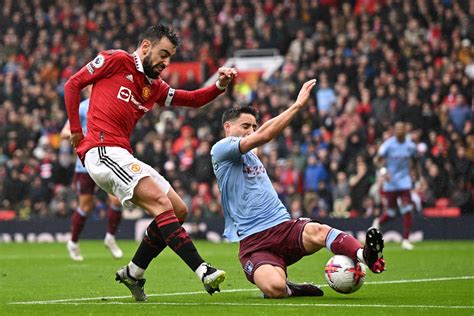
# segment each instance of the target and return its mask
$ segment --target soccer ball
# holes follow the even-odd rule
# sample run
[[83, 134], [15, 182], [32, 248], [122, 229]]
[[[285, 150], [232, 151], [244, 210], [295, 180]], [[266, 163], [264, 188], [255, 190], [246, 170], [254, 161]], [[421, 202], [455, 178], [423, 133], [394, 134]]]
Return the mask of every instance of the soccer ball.
[[352, 293], [356, 291], [361, 287], [365, 280], [366, 270], [364, 265], [344, 255], [336, 255], [331, 257], [327, 263], [325, 269], [325, 277], [329, 286], [337, 292], [344, 294]]

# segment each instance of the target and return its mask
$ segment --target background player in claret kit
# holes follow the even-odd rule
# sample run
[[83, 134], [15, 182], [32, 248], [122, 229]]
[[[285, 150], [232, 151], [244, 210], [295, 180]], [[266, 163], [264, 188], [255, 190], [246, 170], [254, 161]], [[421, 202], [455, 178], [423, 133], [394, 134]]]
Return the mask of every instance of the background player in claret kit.
[[[144, 272], [150, 262], [167, 246], [177, 253], [182, 259], [196, 274], [210, 294], [219, 291], [219, 286], [225, 279], [226, 273], [213, 267], [201, 258], [188, 234], [180, 225], [187, 213], [186, 205], [167, 181], [155, 169], [133, 157], [129, 139], [138, 120], [157, 103], [160, 106], [173, 106], [202, 107], [221, 94], [237, 74], [235, 68], [220, 68], [217, 84], [193, 91], [175, 90], [158, 77], [169, 63], [179, 44], [179, 38], [169, 27], [161, 24], [148, 28], [140, 37], [137, 50], [132, 54], [119, 50], [102, 52], [97, 57], [69, 79], [65, 86], [65, 101], [71, 129], [71, 142], [92, 178], [106, 192], [114, 194], [125, 205], [134, 204], [146, 210], [154, 219], [150, 224], [143, 240], [129, 264], [116, 272], [116, 280], [126, 285], [136, 300], [143, 300], [147, 298], [144, 292]], [[78, 109], [79, 105], [80, 91], [89, 84], [93, 84], [88, 115], [87, 134], [84, 138], [80, 124]]]
[[[79, 159], [76, 160], [74, 175], [72, 182], [78, 196], [78, 207], [72, 215], [71, 222], [71, 238], [67, 243], [67, 248], [71, 259], [75, 261], [83, 261], [84, 259], [80, 251], [78, 240], [86, 222], [88, 216], [94, 208], [94, 193], [96, 185]], [[116, 242], [115, 236], [122, 217], [122, 207], [120, 201], [114, 196], [108, 193], [108, 208], [107, 212], [108, 220], [107, 232], [104, 241], [105, 246], [110, 250], [114, 258], [122, 258], [123, 253]], [[80, 120], [83, 133], [87, 134], [87, 114], [90, 102], [89, 97], [80, 103], [79, 110]], [[70, 133], [69, 120], [64, 126], [61, 132], [61, 137], [69, 139]], [[90, 88], [87, 88], [87, 94], [90, 95]]]
[[251, 282], [256, 284], [267, 298], [282, 298], [290, 296], [322, 296], [323, 292], [317, 286], [310, 284], [295, 284], [287, 280], [286, 267], [300, 260], [304, 256], [312, 254], [324, 247], [336, 254], [345, 255], [368, 265], [374, 273], [382, 273], [385, 263], [382, 253], [384, 245], [382, 235], [374, 227], [368, 230], [364, 247], [353, 237], [339, 230], [309, 219], [291, 219], [288, 211], [280, 200], [260, 160], [252, 150], [268, 142], [282, 132], [289, 124], [293, 118], [305, 105], [317, 80], [310, 80], [304, 84], [295, 103], [275, 118], [269, 120], [257, 129], [256, 111], [249, 107], [237, 107], [226, 111], [221, 119], [226, 137], [214, 145], [211, 151], [213, 167], [218, 181], [225, 218], [225, 229], [224, 234], [230, 241], [240, 241], [239, 258], [247, 278]]
[[[384, 213], [373, 221], [373, 226], [378, 228], [388, 221], [396, 217], [398, 209], [403, 218], [402, 248], [412, 250], [414, 246], [408, 240], [412, 228], [414, 204], [411, 199], [410, 191], [413, 187], [413, 183], [410, 172], [412, 162], [416, 157], [416, 144], [406, 137], [405, 123], [401, 122], [396, 122], [394, 126], [394, 135], [385, 141], [380, 147], [378, 153], [378, 164], [383, 167], [381, 174], [384, 180], [382, 190], [382, 202], [384, 209]], [[400, 200], [400, 207], [398, 207], [398, 200]]]

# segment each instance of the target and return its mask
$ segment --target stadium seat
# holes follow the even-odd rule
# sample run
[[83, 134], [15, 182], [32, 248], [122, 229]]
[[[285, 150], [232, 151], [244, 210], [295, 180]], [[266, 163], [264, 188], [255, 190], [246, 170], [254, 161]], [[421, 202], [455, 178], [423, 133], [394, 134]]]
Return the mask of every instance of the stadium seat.
[[16, 216], [16, 212], [12, 210], [0, 210], [0, 221], [4, 221], [13, 220]]
[[451, 218], [458, 217], [461, 215], [461, 211], [459, 207], [434, 207], [432, 208], [425, 208], [423, 211], [423, 215], [426, 217], [447, 217]]
[[447, 198], [440, 198], [438, 199], [437, 199], [435, 203], [435, 207], [440, 208], [444, 208], [448, 207], [449, 201]]

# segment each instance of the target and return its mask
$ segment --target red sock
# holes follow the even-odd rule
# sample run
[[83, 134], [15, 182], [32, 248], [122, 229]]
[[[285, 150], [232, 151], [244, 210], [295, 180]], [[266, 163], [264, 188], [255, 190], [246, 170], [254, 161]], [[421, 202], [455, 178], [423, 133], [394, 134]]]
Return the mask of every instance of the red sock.
[[[132, 261], [134, 263], [142, 269], [146, 269], [154, 258], [156, 258], [167, 246], [155, 221], [152, 221], [148, 227], [146, 233], [133, 258]], [[178, 219], [180, 225], [185, 221], [181, 219]]]
[[75, 243], [77, 243], [79, 236], [83, 229], [87, 218], [86, 216], [83, 216], [76, 211], [72, 214], [71, 223], [71, 240]]
[[403, 215], [403, 239], [408, 239], [412, 228], [413, 218], [412, 219], [412, 214], [413, 213], [409, 212]]
[[379, 217], [379, 221], [380, 225], [384, 225], [383, 224], [391, 219], [393, 219], [387, 214], [389, 213], [385, 212]]
[[111, 234], [111, 235], [115, 235], [122, 218], [122, 212], [120, 211], [113, 210], [110, 206], [108, 209], [108, 221], [107, 232]]
[[205, 261], [200, 256], [190, 237], [184, 228], [180, 225], [178, 220], [173, 211], [174, 210], [169, 210], [162, 213], [155, 218], [155, 221], [160, 231], [162, 236], [166, 243], [174, 252], [178, 254], [185, 263], [194, 271]]
[[346, 233], [341, 232], [334, 240], [331, 245], [331, 250], [334, 254], [338, 254], [347, 256], [353, 259], [353, 260], [357, 260], [357, 252], [362, 246], [360, 242], [352, 236]]

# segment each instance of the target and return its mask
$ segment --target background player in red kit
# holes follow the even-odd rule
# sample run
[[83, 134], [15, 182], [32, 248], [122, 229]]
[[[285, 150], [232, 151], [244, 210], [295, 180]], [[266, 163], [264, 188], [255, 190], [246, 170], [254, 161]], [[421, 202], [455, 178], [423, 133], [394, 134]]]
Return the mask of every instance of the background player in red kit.
[[[212, 267], [201, 258], [188, 234], [180, 225], [187, 213], [186, 205], [167, 181], [155, 169], [133, 157], [129, 139], [138, 120], [157, 103], [160, 106], [175, 106], [200, 107], [210, 102], [222, 93], [237, 73], [234, 68], [220, 68], [218, 81], [213, 85], [193, 91], [175, 90], [158, 77], [169, 63], [179, 44], [178, 36], [168, 27], [160, 24], [149, 28], [140, 36], [138, 49], [132, 54], [119, 50], [102, 52], [97, 57], [69, 79], [65, 86], [65, 101], [71, 129], [71, 144], [76, 150], [93, 180], [103, 189], [119, 198], [124, 205], [132, 203], [148, 211], [154, 218], [148, 228], [145, 236], [130, 263], [116, 272], [116, 280], [126, 285], [136, 300], [143, 300], [147, 298], [144, 292], [144, 272], [150, 262], [167, 246], [177, 253], [202, 281], [207, 291], [211, 294], [219, 290], [219, 284], [225, 280], [225, 272]], [[84, 139], [81, 128], [78, 110], [81, 90], [89, 84], [93, 84], [88, 115], [87, 134]]]

